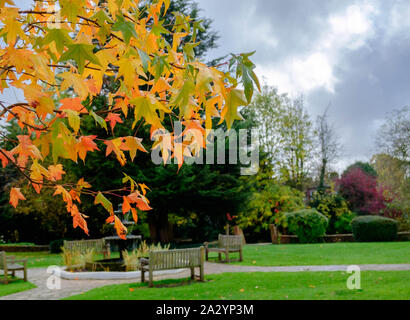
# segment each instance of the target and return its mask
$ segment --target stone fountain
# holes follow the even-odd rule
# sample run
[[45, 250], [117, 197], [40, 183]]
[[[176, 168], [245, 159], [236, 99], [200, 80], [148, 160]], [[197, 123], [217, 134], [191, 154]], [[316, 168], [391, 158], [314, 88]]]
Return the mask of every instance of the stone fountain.
[[[126, 240], [121, 239], [114, 231], [114, 235], [109, 237], [104, 238], [107, 244], [109, 244], [111, 252], [120, 252], [120, 259], [109, 259], [101, 260], [86, 264], [86, 269], [89, 271], [126, 271], [125, 269], [123, 257], [123, 250], [131, 251], [136, 249], [142, 240], [142, 235], [136, 235], [128, 234]], [[118, 209], [114, 213], [119, 217], [123, 218], [121, 221], [127, 228], [135, 224], [135, 222], [127, 220], [127, 215], [124, 216], [122, 212], [122, 205], [119, 205]], [[110, 225], [114, 225], [113, 223]]]

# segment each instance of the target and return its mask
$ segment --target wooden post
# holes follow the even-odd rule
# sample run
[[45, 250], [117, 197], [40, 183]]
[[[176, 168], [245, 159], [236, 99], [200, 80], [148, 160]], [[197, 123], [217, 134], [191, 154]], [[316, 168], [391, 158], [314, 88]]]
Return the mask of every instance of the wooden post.
[[234, 233], [234, 235], [241, 235], [243, 240], [242, 242], [244, 246], [245, 244], [246, 246], [246, 240], [242, 230], [239, 226], [235, 226], [233, 227]]
[[149, 287], [153, 287], [153, 266], [154, 262], [152, 258], [152, 256], [150, 253], [149, 262]]
[[200, 252], [200, 263], [201, 261], [200, 266], [201, 264], [200, 269], [200, 281], [204, 282], [204, 247], [201, 247]]
[[271, 234], [271, 239], [273, 244], [279, 244], [280, 240], [279, 242], [279, 234], [277, 228], [274, 224], [272, 224], [269, 226]]
[[23, 262], [24, 270], [24, 282], [27, 282], [27, 261], [25, 261]]

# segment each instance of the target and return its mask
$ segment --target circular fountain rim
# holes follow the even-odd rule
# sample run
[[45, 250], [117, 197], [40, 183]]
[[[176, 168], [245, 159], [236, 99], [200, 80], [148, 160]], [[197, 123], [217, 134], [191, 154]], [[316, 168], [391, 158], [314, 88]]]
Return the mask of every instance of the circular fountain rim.
[[[141, 277], [141, 271], [125, 272], [69, 272], [66, 267], [65, 269], [53, 270], [53, 274], [65, 280], [125, 280], [136, 279]], [[176, 270], [154, 271], [154, 275], [168, 275], [177, 274], [181, 273], [187, 269], [178, 269]]]

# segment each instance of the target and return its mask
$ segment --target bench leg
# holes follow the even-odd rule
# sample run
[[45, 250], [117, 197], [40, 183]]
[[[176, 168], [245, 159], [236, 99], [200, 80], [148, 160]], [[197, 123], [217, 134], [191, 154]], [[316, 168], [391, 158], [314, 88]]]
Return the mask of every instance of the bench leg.
[[24, 281], [27, 282], [27, 268], [24, 268]]
[[141, 283], [145, 283], [145, 272], [144, 268], [141, 268]]
[[209, 261], [209, 254], [208, 249], [206, 249], [205, 254], [206, 261]]
[[8, 274], [6, 270], [4, 273], [4, 283], [7, 284], [9, 283], [8, 278]]
[[230, 263], [229, 255], [229, 251], [227, 249], [225, 253], [226, 257], [226, 262], [229, 263]]
[[244, 261], [243, 260], [243, 252], [241, 248], [239, 252], [240, 256], [240, 262]]
[[218, 253], [218, 261], [219, 263], [222, 259], [221, 253]]
[[12, 277], [15, 277], [15, 271], [13, 269], [12, 273]]
[[192, 266], [191, 271], [191, 280], [195, 280], [195, 270]]

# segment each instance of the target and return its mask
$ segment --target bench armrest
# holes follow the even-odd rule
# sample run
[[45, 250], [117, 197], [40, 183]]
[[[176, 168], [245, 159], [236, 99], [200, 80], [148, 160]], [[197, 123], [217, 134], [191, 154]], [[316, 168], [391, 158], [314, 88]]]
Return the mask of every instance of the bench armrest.
[[215, 242], [205, 242], [204, 244], [205, 248], [206, 248], [217, 245], [218, 243], [218, 241], [213, 241]]

